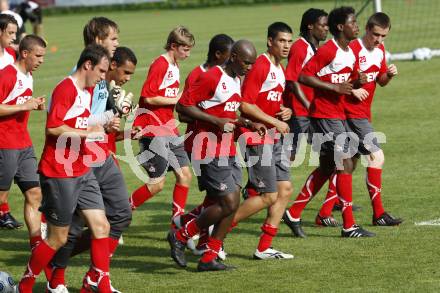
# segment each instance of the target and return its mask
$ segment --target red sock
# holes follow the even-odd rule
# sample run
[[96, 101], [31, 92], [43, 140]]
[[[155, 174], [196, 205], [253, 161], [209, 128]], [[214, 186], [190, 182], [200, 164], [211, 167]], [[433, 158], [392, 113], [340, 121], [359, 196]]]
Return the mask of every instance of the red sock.
[[341, 201], [343, 204], [342, 208], [343, 228], [347, 229], [353, 226], [355, 223], [352, 210], [352, 174], [338, 174], [336, 182], [337, 192]]
[[102, 277], [102, 278], [98, 285], [99, 292], [111, 292], [110, 288], [109, 273], [110, 262], [109, 243], [109, 238], [91, 239], [91, 248], [90, 252], [91, 256], [91, 261], [94, 268]]
[[146, 185], [143, 185], [136, 190], [135, 190], [129, 199], [129, 200], [132, 210], [134, 210], [145, 202], [153, 196]]
[[10, 212], [10, 209], [8, 203], [4, 203], [0, 204], [0, 216], [4, 216], [3, 215]]
[[230, 233], [234, 228], [238, 226], [238, 223], [234, 221], [233, 222], [232, 220], [231, 225], [228, 230], [228, 233]]
[[211, 237], [210, 236], [208, 242], [207, 246], [207, 250], [204, 253], [200, 261], [204, 263], [206, 263], [210, 262], [215, 259], [216, 259], [221, 248], [223, 243], [222, 241]]
[[40, 236], [42, 235], [39, 235], [37, 236], [30, 237], [30, 247], [32, 251], [41, 241], [43, 241], [42, 237]]
[[173, 192], [173, 199], [172, 214], [172, 218], [179, 215], [184, 214], [184, 211], [188, 195], [189, 188], [185, 186], [177, 184], [175, 184]]
[[199, 216], [204, 209], [205, 209], [216, 202], [216, 201], [207, 196], [206, 195], [202, 204], [196, 207], [188, 213], [181, 216], [181, 221], [182, 225], [184, 225], [191, 220]]
[[59, 285], [65, 285], [65, 272], [66, 268], [54, 268], [52, 272], [52, 276], [50, 282], [49, 281], [50, 288], [54, 289]]
[[261, 234], [258, 246], [258, 251], [262, 252], [271, 247], [272, 241], [274, 236], [275, 237], [276, 236], [278, 229], [278, 228], [272, 225], [265, 223], [261, 226], [261, 229], [263, 233]]
[[199, 233], [200, 230], [196, 223], [196, 220], [194, 219], [190, 221], [183, 227], [176, 232], [176, 238], [181, 241], [185, 243], [186, 243], [188, 239]]
[[42, 213], [41, 214], [41, 223], [47, 223], [45, 215]]
[[35, 282], [36, 277], [39, 275], [42, 270], [50, 261], [53, 257], [55, 255], [56, 251], [49, 246], [45, 241], [41, 241], [35, 248], [32, 252], [30, 259], [28, 263], [27, 268], [19, 284], [19, 291], [22, 293], [32, 293], [32, 288]]
[[254, 189], [255, 188], [248, 187], [246, 188], [247, 192], [248, 198], [255, 197], [255, 196], [259, 196], [261, 194]]
[[323, 204], [319, 212], [319, 216], [324, 217], [329, 217], [332, 215], [332, 211], [335, 204], [338, 200], [338, 196], [336, 191], [336, 187], [337, 173], [333, 173], [329, 179], [329, 185], [327, 194]]
[[302, 190], [291, 207], [288, 209], [289, 213], [292, 218], [300, 218], [303, 210], [307, 204], [312, 198], [321, 188], [325, 182], [329, 178], [321, 173], [319, 169], [315, 169], [309, 176], [306, 181], [305, 185], [303, 186]]
[[381, 185], [382, 187], [381, 181], [382, 169], [380, 169], [368, 167], [367, 170], [367, 177], [366, 182], [370, 197], [373, 209], [375, 219], [379, 217], [385, 212], [382, 204], [381, 195]]
[[119, 239], [114, 239], [116, 238], [109, 237], [109, 253], [110, 257], [112, 257], [116, 250], [119, 244]]
[[204, 246], [208, 244], [209, 238], [209, 229], [202, 229], [199, 234], [200, 237], [199, 238], [196, 248], [199, 249], [205, 249], [205, 247]]

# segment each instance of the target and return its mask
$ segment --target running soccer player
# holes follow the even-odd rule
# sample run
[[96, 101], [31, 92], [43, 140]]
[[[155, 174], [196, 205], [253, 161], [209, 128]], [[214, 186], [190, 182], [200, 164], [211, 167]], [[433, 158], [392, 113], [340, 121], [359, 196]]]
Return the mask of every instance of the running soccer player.
[[397, 68], [394, 64], [387, 66], [385, 58], [385, 49], [383, 43], [391, 28], [391, 22], [389, 17], [384, 13], [379, 12], [372, 15], [368, 20], [366, 26], [366, 31], [364, 36], [351, 42], [350, 46], [356, 57], [356, 61], [360, 71], [366, 75], [368, 82], [361, 87], [368, 91], [368, 96], [365, 100], [360, 100], [353, 96], [347, 96], [345, 103], [345, 111], [347, 118], [347, 125], [349, 130], [357, 135], [359, 139], [359, 152], [353, 159], [355, 168], [358, 159], [361, 155], [365, 155], [368, 162], [366, 182], [373, 210], [373, 225], [382, 226], [395, 226], [400, 224], [403, 220], [394, 217], [384, 210], [381, 198], [382, 180], [382, 169], [384, 162], [384, 155], [376, 138], [372, 137], [374, 130], [371, 124], [371, 106], [376, 88], [376, 84], [383, 86], [387, 85], [398, 73]]
[[[350, 79], [353, 73], [357, 73], [354, 55], [348, 44], [357, 37], [359, 30], [357, 23], [354, 9], [350, 7], [340, 7], [331, 11], [328, 18], [329, 29], [334, 38], [323, 45], [306, 65], [299, 77], [299, 81], [315, 89], [315, 93], [310, 110], [311, 123], [315, 137], [321, 138], [321, 143], [313, 142], [313, 149], [320, 152], [320, 169], [326, 176], [322, 181], [321, 186], [334, 171], [336, 166], [336, 191], [340, 199], [345, 204], [342, 212], [343, 222], [342, 237], [370, 237], [375, 235], [355, 223], [352, 210], [352, 182], [353, 162], [345, 139], [340, 143], [346, 132], [344, 105], [345, 95], [353, 94], [360, 98], [365, 97], [368, 93], [362, 89], [354, 89]], [[294, 226], [300, 225], [300, 218], [293, 218], [287, 210], [284, 221], [293, 230]], [[354, 83], [359, 84], [358, 79]]]
[[[293, 137], [291, 155], [291, 161], [295, 160], [296, 153], [300, 144], [303, 139], [307, 139], [310, 134], [310, 125], [309, 110], [314, 94], [313, 88], [299, 83], [298, 79], [302, 70], [307, 63], [314, 55], [319, 46], [319, 42], [326, 40], [328, 32], [328, 15], [325, 11], [320, 9], [310, 8], [303, 14], [300, 26], [300, 37], [292, 46], [289, 55], [289, 59], [286, 71], [286, 89], [284, 95], [285, 102], [294, 112], [289, 124]], [[284, 213], [283, 218], [284, 222], [288, 223], [287, 215], [296, 219], [300, 219], [302, 211], [319, 190], [325, 182], [329, 179], [329, 187], [327, 195], [321, 211], [317, 216], [315, 221], [318, 225], [325, 226], [337, 226], [338, 222], [332, 217], [331, 212], [334, 202], [337, 198], [334, 173], [330, 177], [326, 174], [318, 167], [310, 174], [300, 192], [291, 207]], [[306, 235], [302, 229], [300, 221], [292, 221], [291, 229], [295, 236], [304, 238]], [[331, 213], [326, 217], [321, 216], [329, 207]]]
[[[86, 142], [86, 147], [94, 154], [92, 158], [93, 164], [92, 169], [100, 188], [104, 203], [106, 216], [110, 224], [109, 250], [111, 257], [116, 250], [122, 232], [131, 224], [131, 210], [128, 200], [128, 195], [123, 176], [113, 157], [115, 150], [115, 131], [119, 131], [120, 113], [112, 108], [107, 109], [108, 100], [114, 98], [109, 96], [108, 85], [111, 78], [115, 78], [120, 87], [134, 71], [137, 61], [132, 51], [127, 48], [123, 48], [118, 51], [118, 27], [116, 23], [104, 17], [98, 17], [90, 20], [84, 27], [84, 45], [99, 44], [108, 50], [113, 59], [110, 63], [109, 70], [106, 74], [106, 79], [99, 82], [94, 88], [91, 106], [91, 115], [88, 121], [89, 127], [97, 124], [104, 125], [107, 135], [94, 141], [90, 138]], [[80, 217], [75, 216], [69, 232], [68, 241], [57, 253], [51, 263], [52, 270], [47, 288], [48, 292], [55, 292], [61, 288], [65, 287], [65, 271], [70, 256], [75, 255], [90, 248], [91, 230], [83, 230], [84, 222]], [[94, 286], [99, 276], [91, 267], [83, 281], [83, 285], [86, 289]], [[121, 63], [121, 72], [115, 74], [117, 62]], [[112, 291], [116, 290], [112, 286]]]
[[91, 162], [89, 152], [86, 148], [85, 140], [93, 133], [103, 136], [103, 128], [99, 125], [88, 128], [88, 117], [90, 116], [91, 90], [98, 82], [104, 79], [109, 66], [109, 58], [108, 51], [100, 45], [91, 45], [83, 50], [77, 63], [77, 69], [73, 74], [60, 82], [53, 91], [46, 124], [46, 140], [39, 166], [40, 179], [43, 197], [41, 210], [46, 216], [48, 227], [48, 237], [35, 246], [33, 250], [25, 272], [18, 286], [19, 293], [31, 293], [37, 276], [46, 266], [55, 254], [67, 241], [68, 233], [75, 210], [81, 213], [92, 233], [91, 248], [91, 267], [99, 276], [96, 286], [100, 292], [111, 292], [109, 276], [110, 257], [109, 248], [109, 224], [105, 216], [104, 205], [99, 186], [94, 174], [88, 166]]
[[[231, 48], [234, 42], [230, 36], [223, 34], [219, 34], [210, 39], [209, 46], [206, 62], [198, 66], [191, 71], [186, 80], [184, 89], [182, 93], [182, 97], [188, 94], [189, 90], [195, 83], [201, 75], [213, 67], [222, 65], [229, 59]], [[193, 141], [197, 128], [196, 124], [197, 122], [179, 113], [179, 118], [181, 122], [187, 122], [187, 127], [185, 135], [187, 136], [184, 142], [184, 147], [190, 159], [192, 155]], [[207, 207], [213, 202], [209, 197], [205, 197], [203, 203], [195, 208], [187, 214], [183, 214], [174, 218], [174, 222], [177, 228], [180, 228], [192, 219], [197, 217], [203, 209]], [[200, 255], [205, 250], [209, 234], [207, 229], [200, 232], [200, 239], [197, 246], [193, 251], [195, 254]], [[180, 106], [182, 105], [178, 103], [176, 106], [177, 112]]]
[[[0, 196], [2, 200], [7, 198], [12, 182], [16, 182], [25, 197], [24, 210], [24, 216], [29, 234], [31, 248], [41, 241], [40, 220], [41, 214], [38, 210], [41, 204], [42, 197], [37, 170], [37, 161], [30, 136], [27, 127], [30, 111], [35, 110], [44, 110], [44, 97], [33, 98], [33, 82], [32, 73], [43, 63], [46, 50], [46, 43], [39, 37], [30, 35], [23, 39], [19, 49], [19, 56], [16, 62], [5, 67], [0, 73], [0, 130], [2, 134], [0, 138], [0, 163], [1, 167], [0, 176]], [[0, 205], [0, 227], [12, 229], [22, 227], [20, 223], [16, 221], [9, 211], [7, 203], [2, 201]]]
[[286, 24], [282, 22], [274, 22], [267, 29], [267, 52], [259, 56], [244, 80], [242, 90], [243, 99], [240, 108], [242, 116], [264, 124], [270, 131], [263, 139], [247, 128], [242, 128], [242, 136], [246, 145], [245, 160], [247, 164], [248, 176], [247, 188], [251, 188], [261, 195], [247, 198], [238, 209], [234, 216], [232, 226], [258, 212], [268, 207], [268, 215], [261, 227], [262, 233], [258, 246], [253, 256], [257, 259], [292, 259], [293, 255], [281, 252], [272, 248], [272, 239], [276, 236], [281, 218], [292, 192], [292, 186], [290, 180], [290, 163], [284, 159], [283, 148], [280, 136], [289, 133], [289, 127], [286, 121], [290, 119], [292, 110], [283, 106], [282, 96], [285, 86], [285, 80], [284, 69], [281, 64], [282, 59], [287, 58], [292, 42], [292, 29]]
[[179, 101], [179, 112], [197, 121], [197, 134], [194, 139], [193, 156], [193, 163], [200, 172], [198, 178], [200, 190], [206, 190], [207, 195], [215, 202], [209, 206], [196, 218], [188, 222], [179, 230], [169, 232], [168, 239], [171, 249], [171, 257], [180, 267], [186, 267], [187, 264], [184, 253], [186, 241], [203, 230], [214, 224], [213, 234], [209, 237], [208, 246], [198, 264], [198, 271], [211, 271], [226, 270], [232, 268], [216, 260], [224, 239], [230, 227], [234, 214], [238, 208], [242, 174], [236, 158], [236, 151], [233, 132], [236, 126], [246, 126], [254, 131], [265, 132], [264, 125], [242, 118], [237, 119], [237, 112], [241, 101], [241, 93], [240, 76], [246, 75], [256, 59], [256, 51], [254, 46], [250, 41], [240, 40], [233, 45], [230, 58], [225, 65], [214, 67], [200, 77], [190, 89], [188, 94]]
[[7, 65], [12, 64], [15, 62], [17, 55], [14, 49], [11, 47], [16, 39], [16, 35], [18, 27], [17, 21], [14, 18], [14, 17], [8, 14], [0, 14], [0, 70], [7, 66]]
[[132, 193], [130, 198], [131, 208], [135, 209], [163, 189], [167, 171], [172, 170], [176, 179], [173, 194], [172, 215], [171, 219], [184, 213], [187, 197], [192, 176], [187, 155], [175, 124], [173, 113], [175, 105], [180, 98], [179, 91], [180, 78], [178, 62], [184, 60], [190, 56], [190, 52], [195, 43], [193, 35], [184, 26], [178, 26], [170, 32], [165, 47], [166, 53], [155, 59], [150, 68], [142, 89], [139, 102], [139, 112], [133, 124], [135, 128], [141, 128], [140, 149], [139, 161], [151, 179]]

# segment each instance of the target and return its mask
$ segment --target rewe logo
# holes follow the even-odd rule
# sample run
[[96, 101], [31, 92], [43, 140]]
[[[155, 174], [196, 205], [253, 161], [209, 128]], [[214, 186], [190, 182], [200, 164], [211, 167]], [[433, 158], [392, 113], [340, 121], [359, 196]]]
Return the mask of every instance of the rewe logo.
[[342, 73], [340, 74], [331, 74], [331, 83], [342, 83], [348, 81], [350, 76], [350, 73]]
[[27, 101], [33, 97], [31, 96], [19, 96], [21, 97], [17, 97], [16, 104], [18, 105], [23, 104]]
[[86, 129], [88, 126], [88, 117], [77, 117], [76, 119], [75, 128], [80, 129]]
[[166, 88], [165, 91], [165, 97], [176, 97], [178, 94], [179, 88]]
[[269, 91], [267, 96], [267, 100], [271, 101], [278, 102], [281, 100], [282, 94], [281, 92], [273, 91]]
[[237, 111], [240, 105], [240, 102], [236, 102], [235, 101], [231, 102], [228, 102], [225, 104], [224, 111], [228, 111], [235, 112]]
[[368, 82], [372, 82], [376, 80], [378, 73], [379, 72], [369, 72], [371, 73], [366, 73], [367, 79]]

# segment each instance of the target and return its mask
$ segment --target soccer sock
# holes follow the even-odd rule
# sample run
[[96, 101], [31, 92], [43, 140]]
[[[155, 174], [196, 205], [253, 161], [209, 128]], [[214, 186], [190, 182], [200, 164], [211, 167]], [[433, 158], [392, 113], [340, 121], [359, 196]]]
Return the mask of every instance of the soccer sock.
[[52, 272], [52, 276], [50, 281], [49, 284], [50, 288], [54, 289], [59, 285], [65, 285], [65, 274], [66, 268], [54, 268]]
[[337, 189], [337, 193], [342, 203], [342, 208], [343, 228], [346, 229], [350, 228], [356, 223], [353, 216], [352, 205], [352, 174], [337, 174], [336, 185]]
[[338, 200], [338, 198], [336, 190], [336, 186], [337, 174], [333, 173], [329, 179], [329, 185], [327, 194], [323, 204], [319, 212], [319, 216], [324, 218], [326, 217], [330, 217], [332, 214], [332, 210], [335, 204]]
[[219, 252], [222, 246], [223, 242], [223, 241], [210, 237], [209, 238], [207, 246], [207, 249], [200, 260], [201, 262], [206, 263], [210, 262], [217, 258]]
[[205, 228], [201, 230], [200, 229], [199, 236], [200, 236], [196, 247], [197, 249], [201, 249], [205, 248], [203, 246], [207, 245], [207, 244], [209, 240], [209, 229]]
[[186, 243], [188, 239], [192, 237], [200, 232], [200, 228], [198, 227], [196, 223], [196, 219], [193, 219], [190, 221], [183, 227], [176, 232], [176, 238], [180, 241]]
[[321, 173], [318, 168], [310, 174], [306, 181], [306, 182], [301, 191], [298, 195], [296, 199], [288, 211], [292, 218], [300, 218], [303, 210], [307, 204], [311, 199], [321, 188], [325, 182], [329, 178]]
[[0, 204], [0, 217], [10, 212], [10, 209], [8, 203], [2, 203], [4, 204]]
[[132, 210], [134, 210], [145, 202], [153, 196], [146, 185], [143, 185], [136, 190], [135, 190], [129, 199], [129, 200]]
[[261, 234], [258, 246], [258, 251], [262, 252], [266, 250], [271, 246], [273, 238], [274, 237], [276, 236], [278, 229], [278, 228], [272, 225], [265, 223], [261, 226], [261, 229], [263, 233]]
[[113, 256], [117, 248], [119, 243], [119, 239], [114, 239], [116, 238], [109, 237], [109, 241], [108, 239], [109, 245], [109, 254], [110, 258]]
[[173, 218], [179, 215], [185, 214], [184, 213], [184, 211], [188, 195], [189, 188], [185, 186], [177, 184], [175, 184], [173, 192], [172, 217]]
[[91, 252], [90, 250], [92, 264], [97, 273], [102, 276], [101, 280], [98, 284], [99, 292], [111, 292], [110, 286], [109, 273], [110, 262], [109, 245], [109, 238], [107, 237], [105, 238], [95, 239], [91, 239]]
[[368, 167], [367, 170], [367, 175], [366, 182], [369, 193], [374, 214], [374, 218], [378, 218], [379, 217], [385, 212], [382, 204], [381, 195], [381, 181], [382, 169], [380, 169]]
[[30, 237], [30, 247], [32, 251], [42, 240], [43, 240], [41, 236], [42, 235], [40, 235], [36, 236]]
[[203, 210], [216, 202], [216, 201], [207, 196], [206, 195], [202, 204], [196, 207], [188, 213], [181, 216], [181, 224], [184, 225], [191, 220], [199, 216]]
[[42, 270], [49, 262], [53, 257], [55, 255], [56, 251], [48, 245], [45, 241], [41, 241], [35, 248], [32, 252], [30, 259], [28, 263], [27, 268], [19, 284], [19, 292], [28, 293], [32, 293], [32, 288], [35, 282], [36, 278]]
[[47, 223], [46, 218], [44, 214], [45, 213], [41, 213], [41, 223]]

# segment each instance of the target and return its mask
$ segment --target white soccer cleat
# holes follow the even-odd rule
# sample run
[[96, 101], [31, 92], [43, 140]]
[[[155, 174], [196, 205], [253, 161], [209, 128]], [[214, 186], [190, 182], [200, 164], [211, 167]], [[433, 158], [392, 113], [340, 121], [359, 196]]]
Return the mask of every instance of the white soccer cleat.
[[257, 249], [254, 254], [253, 257], [255, 259], [261, 260], [272, 259], [293, 259], [294, 257], [293, 255], [281, 252], [282, 251], [278, 251], [272, 248], [269, 248], [262, 252], [261, 252]]
[[222, 260], [223, 261], [225, 261], [227, 256], [227, 253], [225, 251], [223, 245], [218, 253], [218, 258]]
[[47, 283], [47, 288], [46, 292], [51, 293], [69, 293], [66, 286], [61, 284], [59, 285], [54, 289], [50, 288], [49, 283]]
[[41, 232], [41, 237], [42, 239], [46, 239], [47, 237], [47, 223], [45, 223], [41, 222], [40, 228]]

